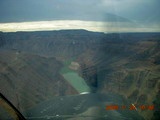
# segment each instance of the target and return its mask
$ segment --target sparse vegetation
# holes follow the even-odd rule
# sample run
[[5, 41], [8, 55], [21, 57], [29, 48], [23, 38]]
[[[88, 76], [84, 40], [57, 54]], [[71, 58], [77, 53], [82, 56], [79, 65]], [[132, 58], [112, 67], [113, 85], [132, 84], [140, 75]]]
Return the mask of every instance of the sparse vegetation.
[[[109, 92], [119, 94], [124, 96], [132, 102], [142, 104], [153, 104], [153, 100], [156, 106], [159, 106], [157, 94], [158, 89], [157, 85], [160, 77], [159, 73], [160, 69], [159, 63], [160, 59], [160, 33], [128, 33], [114, 34], [108, 34], [91, 32], [83, 30], [61, 30], [63, 31], [28, 32], [6, 33], [1, 33], [0, 36], [0, 57], [0, 84], [1, 92], [10, 96], [9, 99], [11, 99], [15, 106], [17, 106], [17, 98], [14, 97], [17, 91], [20, 101], [20, 106], [25, 106], [25, 109], [33, 106], [41, 102], [49, 99], [55, 96], [73, 94], [77, 93], [73, 87], [63, 78], [61, 74], [73, 71], [67, 67], [73, 61], [77, 61], [80, 65], [80, 70], [76, 71], [86, 82], [94, 92], [102, 92], [104, 93]], [[147, 119], [153, 118], [156, 119], [158, 115], [156, 110], [153, 115], [153, 111], [144, 111], [143, 113], [139, 112], [142, 115]]]

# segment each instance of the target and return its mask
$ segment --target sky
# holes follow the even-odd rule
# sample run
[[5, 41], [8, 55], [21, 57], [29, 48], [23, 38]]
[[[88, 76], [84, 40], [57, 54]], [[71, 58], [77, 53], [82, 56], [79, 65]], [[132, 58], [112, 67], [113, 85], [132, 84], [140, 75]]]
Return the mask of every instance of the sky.
[[43, 30], [76, 29], [86, 29], [91, 31], [112, 32], [159, 32], [160, 30], [160, 0], [0, 0], [0, 31], [6, 32], [23, 31], [36, 31]]

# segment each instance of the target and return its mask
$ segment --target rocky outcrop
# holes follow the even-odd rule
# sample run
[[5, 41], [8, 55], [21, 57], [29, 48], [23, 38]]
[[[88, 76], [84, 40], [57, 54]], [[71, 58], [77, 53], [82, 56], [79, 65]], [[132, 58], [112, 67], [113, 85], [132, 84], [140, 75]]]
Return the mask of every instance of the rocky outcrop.
[[[92, 88], [93, 92], [108, 93], [108, 92], [123, 95], [131, 102], [139, 104], [153, 104], [153, 101], [157, 100], [158, 88], [160, 78], [159, 73], [160, 68], [159, 64], [160, 58], [160, 33], [134, 33], [108, 34], [85, 31], [86, 30], [61, 30], [63, 31], [37, 32], [28, 32], [6, 33], [0, 33], [0, 37], [1, 41], [0, 46], [0, 66], [1, 78], [5, 84], [1, 87], [7, 88], [5, 92], [9, 95], [9, 92], [15, 89], [25, 94], [21, 95], [15, 95], [13, 100], [17, 101], [22, 98], [24, 103], [20, 103], [25, 106], [25, 102], [32, 96], [34, 98], [34, 102], [30, 100], [31, 106], [45, 99], [50, 99], [51, 96], [72, 94], [77, 93], [68, 83], [64, 81], [63, 77], [58, 74], [59, 69], [63, 66], [62, 62], [69, 60], [75, 61], [79, 63], [80, 67], [78, 70], [80, 76], [84, 78], [87, 84]], [[152, 117], [154, 111], [138, 111], [147, 119]], [[16, 88], [15, 83], [19, 83], [20, 87]], [[39, 87], [34, 87], [37, 83]], [[43, 89], [39, 86], [44, 85]], [[58, 89], [59, 84], [62, 88]], [[10, 89], [6, 87], [10, 85]], [[25, 86], [30, 83], [30, 86]], [[34, 91], [31, 91], [33, 87]], [[21, 89], [25, 89], [25, 91]], [[46, 92], [51, 91], [53, 92]]]
[[22, 111], [34, 106], [39, 103], [52, 98], [55, 96], [60, 96], [76, 94], [77, 93], [75, 89], [68, 83], [66, 82], [59, 72], [62, 66], [62, 63], [58, 61], [54, 58], [48, 58], [42, 57], [35, 55], [26, 54], [22, 53], [16, 54], [16, 52], [13, 52], [9, 51], [11, 52], [6, 52], [0, 53], [0, 91], [21, 111]]

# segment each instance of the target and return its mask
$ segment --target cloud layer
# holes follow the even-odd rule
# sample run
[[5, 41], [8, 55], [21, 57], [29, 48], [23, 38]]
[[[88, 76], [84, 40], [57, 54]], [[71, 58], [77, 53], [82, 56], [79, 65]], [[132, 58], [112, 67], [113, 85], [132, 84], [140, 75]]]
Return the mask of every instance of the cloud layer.
[[1, 23], [0, 26], [0, 31], [5, 32], [9, 32], [26, 31], [44, 31], [53, 30], [70, 29], [85, 29], [90, 31], [103, 32], [107, 33], [110, 32], [160, 32], [160, 31], [159, 27], [149, 26], [148, 27], [139, 25], [133, 23], [127, 22], [106, 22], [90, 21], [72, 20], [57, 20], [59, 21], [53, 20], [55, 21], [47, 21], [29, 22], [11, 23]]
[[0, 31], [26, 31], [47, 30], [70, 29], [85, 29], [93, 31], [114, 32], [131, 32], [136, 31], [144, 32], [148, 31], [150, 32], [155, 31], [159, 31], [160, 25], [160, 0], [0, 0]]
[[[114, 15], [120, 16], [136, 22], [147, 23], [145, 24], [152, 23], [159, 23], [160, 19], [160, 9], [159, 4], [160, 6], [160, 0], [0, 0], [0, 22], [17, 22], [34, 21], [55, 20], [78, 20], [99, 21], [107, 22], [107, 19], [101, 19], [104, 17], [109, 17], [104, 15], [107, 13]], [[113, 22], [116, 19], [112, 19]]]

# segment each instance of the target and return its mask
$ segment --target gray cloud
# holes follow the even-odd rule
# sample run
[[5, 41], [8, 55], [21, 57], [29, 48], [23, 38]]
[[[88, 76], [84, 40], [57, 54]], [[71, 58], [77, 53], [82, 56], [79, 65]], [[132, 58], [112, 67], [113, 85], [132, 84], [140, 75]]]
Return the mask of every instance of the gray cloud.
[[160, 20], [160, 10], [159, 6], [160, 4], [160, 0], [0, 0], [0, 22], [17, 22], [38, 21], [59, 20], [75, 20], [92, 21], [113, 22], [129, 22], [135, 24], [139, 24], [145, 27], [146, 25], [155, 26], [160, 26], [159, 22]]
[[159, 1], [160, 0], [0, 0], [0, 22], [24, 21], [44, 20], [63, 19], [71, 19], [92, 20], [103, 20], [102, 17], [105, 16], [106, 18], [106, 13], [112, 14], [113, 15], [117, 14], [116, 15], [130, 19], [137, 21], [142, 21], [147, 19], [148, 21], [152, 21], [152, 16], [154, 20], [156, 16], [153, 16], [153, 13], [157, 13], [157, 19], [160, 19], [159, 13], [160, 9], [158, 5]]

